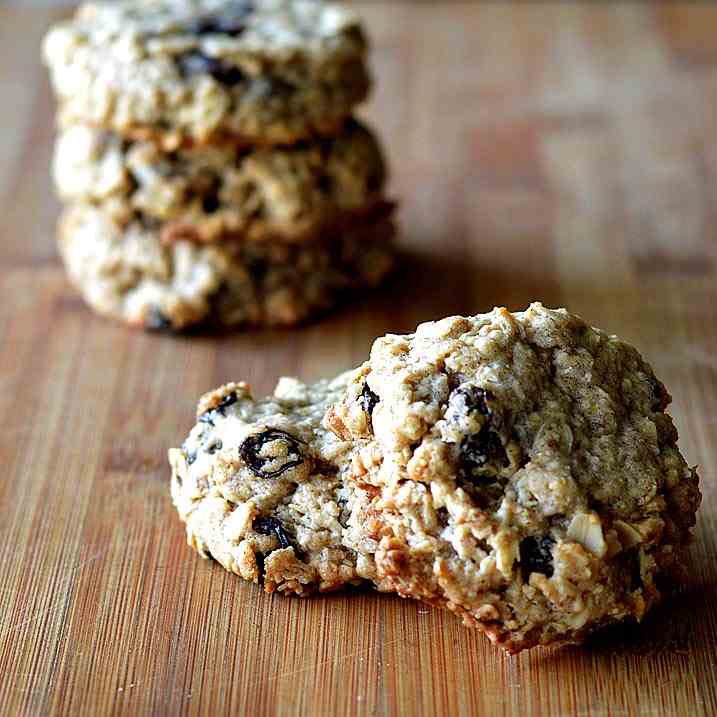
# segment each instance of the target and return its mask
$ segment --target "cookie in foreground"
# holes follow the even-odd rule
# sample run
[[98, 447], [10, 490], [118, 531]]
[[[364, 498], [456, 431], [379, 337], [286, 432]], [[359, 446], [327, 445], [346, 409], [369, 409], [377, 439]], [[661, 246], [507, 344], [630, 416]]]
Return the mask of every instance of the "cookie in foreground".
[[[671, 397], [636, 349], [567, 312], [534, 305], [516, 314], [503, 309], [472, 317], [454, 317], [421, 325], [411, 336], [388, 335], [375, 341], [369, 361], [340, 380], [331, 395], [314, 400], [314, 387], [304, 388], [315, 424], [322, 412], [324, 430], [314, 429], [322, 444], [341, 448], [321, 455], [322, 470], [335, 476], [336, 486], [349, 506], [361, 505], [350, 536], [338, 529], [322, 549], [344, 551], [350, 564], [362, 565], [356, 576], [399, 594], [452, 610], [511, 653], [534, 646], [578, 643], [596, 629], [631, 618], [639, 620], [658, 602], [670, 583], [683, 577], [685, 556], [701, 497], [697, 477], [677, 448], [677, 432], [665, 409]], [[184, 518], [221, 493], [217, 485], [251, 473], [254, 481], [228, 501], [222, 517], [194, 522], [193, 534], [203, 535], [211, 523], [221, 525], [242, 506], [277, 489], [275, 470], [296, 460], [302, 446], [318, 440], [298, 431], [276, 411], [256, 421], [250, 411], [242, 420], [248, 427], [235, 434], [193, 471], [193, 496], [179, 508]], [[280, 517], [288, 538], [300, 534], [306, 545], [303, 523], [287, 514], [287, 499], [281, 496], [265, 517]], [[246, 437], [256, 431], [280, 430], [305, 443], [273, 442], [259, 449]], [[192, 455], [186, 448], [172, 453], [173, 488]], [[297, 462], [292, 479], [297, 488], [312, 484], [313, 472], [301, 473]], [[249, 533], [238, 531], [229, 550], [234, 552]], [[251, 471], [258, 455], [258, 464], [271, 467], [264, 477]], [[322, 515], [322, 497], [305, 515]]]
[[347, 464], [352, 446], [322, 426], [322, 419], [329, 406], [345, 394], [347, 373], [331, 381], [322, 381], [309, 386], [289, 377], [280, 380], [272, 396], [255, 401], [245, 383], [230, 383], [202, 397], [197, 408], [197, 422], [181, 449], [170, 449], [169, 458], [172, 468], [171, 493], [175, 505], [186, 526], [188, 543], [204, 557], [212, 557], [226, 569], [250, 581], [263, 584], [265, 590], [302, 595], [377, 579], [373, 557], [377, 542], [364, 531], [373, 492], [344, 484], [340, 466]]

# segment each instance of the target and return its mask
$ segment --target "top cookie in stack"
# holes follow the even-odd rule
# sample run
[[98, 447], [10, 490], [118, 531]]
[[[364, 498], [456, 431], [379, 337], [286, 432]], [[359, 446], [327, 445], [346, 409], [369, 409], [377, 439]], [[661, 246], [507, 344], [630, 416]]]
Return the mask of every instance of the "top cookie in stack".
[[385, 166], [376, 138], [351, 115], [371, 88], [366, 66], [366, 42], [358, 19], [347, 9], [313, 0], [123, 0], [82, 5], [73, 18], [50, 29], [44, 48], [58, 102], [59, 135], [54, 166], [57, 188], [67, 207], [60, 223], [59, 242], [69, 273], [90, 304], [100, 312], [143, 326], [179, 329], [209, 321], [224, 324], [292, 324], [332, 305], [343, 289], [376, 284], [391, 266], [392, 207], [384, 196]]

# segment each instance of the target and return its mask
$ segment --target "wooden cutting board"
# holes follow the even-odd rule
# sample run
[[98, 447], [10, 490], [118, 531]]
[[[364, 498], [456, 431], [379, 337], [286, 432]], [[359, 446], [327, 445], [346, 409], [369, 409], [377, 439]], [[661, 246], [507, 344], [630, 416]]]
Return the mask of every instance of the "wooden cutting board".
[[[295, 331], [237, 333], [231, 337], [184, 339], [132, 331], [91, 315], [67, 283], [53, 246], [53, 224], [58, 211], [49, 176], [53, 107], [43, 68], [38, 63], [40, 38], [57, 10], [0, 5], [0, 528], [0, 714], [493, 715], [709, 715], [717, 712], [717, 568], [715, 564], [717, 395], [717, 6], [638, 3], [368, 3], [360, 5], [374, 39], [373, 61], [379, 88], [365, 114], [381, 129], [394, 170], [393, 193], [400, 198], [405, 262], [391, 286], [318, 323]], [[705, 495], [691, 558], [692, 578], [686, 590], [640, 629], [615, 630], [581, 649], [537, 650], [510, 659], [449, 615], [395, 597], [344, 593], [304, 600], [268, 596], [191, 553], [169, 499], [166, 449], [184, 440], [199, 394], [229, 379], [247, 379], [261, 395], [284, 373], [312, 380], [363, 361], [375, 336], [453, 313], [477, 313], [501, 304], [517, 310], [536, 300], [567, 307], [639, 346], [674, 393], [673, 412], [689, 462], [700, 464]]]

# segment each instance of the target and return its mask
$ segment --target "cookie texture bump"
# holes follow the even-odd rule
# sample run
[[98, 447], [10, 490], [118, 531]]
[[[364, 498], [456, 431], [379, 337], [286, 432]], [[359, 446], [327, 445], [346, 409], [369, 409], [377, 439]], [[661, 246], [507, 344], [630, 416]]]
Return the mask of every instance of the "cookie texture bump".
[[[293, 486], [313, 484], [316, 471], [298, 460], [308, 444], [321, 461], [312, 463], [333, 476], [333, 488], [357, 514], [350, 539], [336, 531], [329, 542], [342, 556], [335, 566], [356, 565], [356, 575], [383, 589], [453, 611], [511, 653], [535, 646], [579, 643], [596, 629], [628, 619], [640, 620], [685, 573], [685, 554], [701, 498], [697, 475], [678, 450], [676, 429], [665, 411], [671, 397], [636, 349], [564, 310], [534, 305], [516, 314], [503, 309], [472, 317], [454, 317], [421, 325], [412, 335], [388, 335], [376, 340], [367, 363], [319, 389], [288, 381], [304, 398], [303, 411], [311, 411], [313, 432], [303, 432], [287, 407], [256, 416], [252, 407], [233, 436], [193, 468], [189, 501], [178, 499], [177, 476], [186, 483], [187, 465], [198, 444], [213, 444], [215, 436], [198, 425], [183, 449], [171, 453], [175, 502], [184, 519], [222, 491], [216, 486], [234, 480], [246, 486], [240, 503], [277, 491], [285, 471]], [[191, 530], [193, 544], [228, 519], [230, 508], [214, 521], [195, 517]], [[284, 531], [293, 536], [300, 521], [282, 511]], [[200, 404], [200, 415], [222, 400], [228, 388]], [[321, 517], [323, 501], [334, 510], [335, 498], [319, 496], [312, 511]], [[269, 444], [246, 439], [264, 431]], [[274, 510], [289, 500], [283, 492]], [[322, 429], [314, 428], [323, 412]]]

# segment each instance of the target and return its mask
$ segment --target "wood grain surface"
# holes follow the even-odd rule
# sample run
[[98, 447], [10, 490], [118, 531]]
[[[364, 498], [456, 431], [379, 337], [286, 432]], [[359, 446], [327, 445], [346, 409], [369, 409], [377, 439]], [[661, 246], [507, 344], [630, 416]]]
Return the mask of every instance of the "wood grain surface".
[[[393, 191], [400, 198], [405, 262], [387, 289], [305, 329], [186, 339], [135, 332], [93, 316], [69, 287], [55, 253], [52, 227], [58, 211], [49, 177], [53, 106], [39, 57], [40, 36], [59, 10], [2, 5], [0, 9], [0, 516], [0, 714], [245, 715], [709, 715], [717, 713], [716, 465], [717, 423], [717, 6], [707, 3], [371, 3], [359, 4], [374, 39], [373, 62], [379, 88], [365, 114], [381, 129], [394, 170]], [[230, 379], [247, 379], [261, 395], [284, 373], [310, 380], [345, 369], [363, 360], [375, 336], [449, 314], [482, 312], [500, 304], [516, 310], [536, 300], [567, 307], [639, 346], [674, 394], [673, 412], [689, 462], [701, 464], [704, 497], [686, 590], [640, 628], [615, 630], [582, 648], [534, 651], [510, 659], [453, 617], [395, 597], [345, 593], [305, 600], [268, 596], [191, 553], [169, 500], [166, 449], [181, 441], [192, 424], [195, 401], [202, 392]]]

